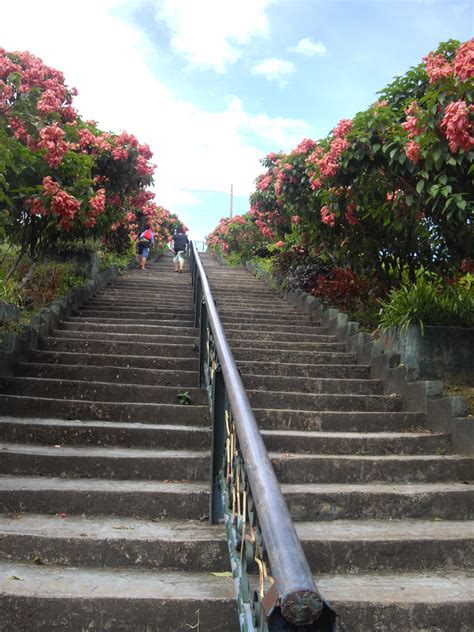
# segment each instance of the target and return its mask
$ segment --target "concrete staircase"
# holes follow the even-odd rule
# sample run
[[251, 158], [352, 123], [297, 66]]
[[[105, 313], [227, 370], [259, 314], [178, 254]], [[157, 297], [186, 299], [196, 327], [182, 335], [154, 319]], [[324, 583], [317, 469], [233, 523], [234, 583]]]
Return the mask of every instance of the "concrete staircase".
[[316, 325], [243, 269], [223, 268], [207, 255], [202, 257], [223, 325], [298, 531], [321, 592], [338, 611], [338, 630], [351, 632], [415, 630], [460, 632], [474, 629], [474, 521], [473, 460], [450, 452], [450, 436], [427, 432], [423, 414], [406, 410], [398, 396], [384, 393], [383, 384], [371, 375], [369, 367], [358, 365], [354, 356], [325, 329]]
[[[190, 274], [175, 275], [170, 257], [164, 257], [147, 271], [132, 270], [120, 278], [42, 342], [42, 346], [24, 363], [18, 364], [14, 377], [0, 381], [0, 631], [11, 631], [190, 632], [238, 631], [233, 581], [224, 574], [230, 569], [224, 529], [208, 525], [210, 418], [205, 393], [197, 388], [197, 332], [194, 327]], [[188, 392], [191, 404], [180, 404], [178, 395]]]

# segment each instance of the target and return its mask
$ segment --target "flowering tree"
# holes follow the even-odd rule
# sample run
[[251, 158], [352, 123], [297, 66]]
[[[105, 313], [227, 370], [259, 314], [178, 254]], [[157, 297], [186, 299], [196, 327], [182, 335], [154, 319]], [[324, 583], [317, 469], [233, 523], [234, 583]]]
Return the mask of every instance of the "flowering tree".
[[248, 213], [230, 218], [222, 218], [216, 228], [207, 236], [207, 243], [210, 251], [216, 254], [225, 255], [239, 254], [244, 261], [258, 255], [266, 254], [266, 247], [269, 243], [268, 239], [263, 236], [261, 231], [257, 224], [255, 217], [252, 213]]
[[0, 48], [0, 208], [2, 212], [2, 228], [12, 241], [20, 244], [20, 259], [28, 250], [33, 258], [48, 250], [54, 250], [59, 243], [70, 240], [109, 236], [113, 230], [121, 239], [109, 239], [115, 246], [128, 245], [130, 236], [147, 220], [157, 231], [157, 242], [162, 245], [167, 241], [177, 218], [154, 203], [154, 194], [145, 188], [152, 184], [155, 165], [151, 164], [152, 153], [147, 144], [140, 144], [134, 136], [124, 132], [117, 134], [100, 131], [94, 121], [83, 121], [72, 105], [76, 90], [67, 88], [62, 73], [45, 65], [41, 60], [27, 52], [11, 54]]
[[256, 179], [256, 192], [251, 195], [251, 212], [263, 234], [274, 241], [283, 241], [288, 251], [302, 248], [341, 266], [349, 266], [362, 273], [372, 272], [389, 283], [406, 272], [413, 280], [417, 267], [455, 274], [472, 265], [474, 205], [473, 175], [474, 141], [474, 39], [462, 44], [452, 41], [442, 44], [419, 65], [396, 79], [380, 93], [379, 101], [350, 120], [341, 120], [327, 138], [317, 142], [305, 139], [289, 154], [271, 154], [262, 162], [268, 170]]

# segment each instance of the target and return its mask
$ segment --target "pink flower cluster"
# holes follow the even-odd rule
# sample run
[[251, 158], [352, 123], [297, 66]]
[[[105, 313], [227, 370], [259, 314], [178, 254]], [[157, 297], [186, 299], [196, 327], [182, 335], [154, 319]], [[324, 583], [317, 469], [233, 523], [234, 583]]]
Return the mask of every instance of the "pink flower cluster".
[[474, 38], [471, 39], [459, 46], [453, 64], [449, 61], [441, 54], [434, 55], [433, 52], [423, 59], [426, 65], [426, 70], [431, 84], [435, 83], [441, 79], [445, 79], [454, 76], [458, 77], [462, 82], [474, 77]]
[[466, 80], [474, 77], [474, 38], [462, 44], [458, 49], [454, 63], [454, 70], [456, 75], [462, 80]]
[[310, 139], [305, 138], [297, 145], [295, 149], [292, 150], [291, 155], [299, 154], [300, 153], [304, 154], [308, 154], [316, 149], [317, 143]]
[[356, 225], [360, 223], [360, 221], [355, 215], [355, 211], [357, 210], [357, 206], [356, 202], [352, 200], [347, 206], [345, 217], [347, 221], [350, 225]]
[[336, 216], [334, 212], [331, 212], [330, 208], [327, 206], [323, 206], [320, 211], [321, 217], [321, 221], [325, 224], [331, 227], [335, 225], [335, 220]]
[[407, 131], [409, 139], [412, 139], [417, 136], [419, 136], [424, 132], [424, 127], [420, 123], [416, 116], [411, 115], [407, 116], [407, 120], [400, 125]]
[[60, 188], [59, 184], [53, 180], [49, 175], [43, 179], [43, 188], [46, 195], [51, 196], [51, 212], [55, 215], [60, 217], [60, 227], [67, 232], [72, 229], [74, 219], [80, 208], [80, 203], [76, 198]]
[[53, 168], [58, 166], [61, 162], [64, 155], [68, 149], [68, 143], [64, 141], [65, 131], [56, 123], [45, 127], [40, 130], [39, 135], [41, 140], [37, 144], [38, 149], [45, 149], [46, 151], [45, 159], [49, 166]]
[[18, 116], [7, 116], [8, 124], [12, 132], [14, 137], [18, 140], [26, 144], [30, 149], [35, 150], [36, 145], [33, 139]]
[[89, 203], [91, 210], [88, 214], [87, 219], [85, 222], [85, 226], [89, 228], [95, 225], [97, 216], [104, 212], [105, 208], [106, 200], [106, 194], [105, 189], [101, 188], [97, 192], [94, 196], [90, 198]]
[[263, 192], [269, 188], [271, 184], [273, 179], [271, 174], [262, 174], [256, 178], [256, 189], [261, 192]]
[[426, 70], [431, 84], [435, 83], [441, 79], [445, 79], [453, 76], [453, 68], [451, 65], [442, 54], [435, 55], [431, 53], [423, 59], [426, 65]]
[[[0, 111], [6, 111], [22, 95], [30, 95], [35, 99], [37, 111], [43, 116], [55, 113], [59, 114], [65, 122], [75, 120], [77, 113], [71, 106], [72, 98], [78, 92], [74, 89], [69, 92], [64, 83], [64, 77], [63, 73], [47, 66], [38, 58], [28, 52], [7, 53], [4, 49], [0, 47], [0, 84], [9, 85], [10, 89], [4, 95], [4, 99], [0, 98]], [[15, 79], [11, 79], [14, 73]]]
[[460, 148], [467, 152], [471, 150], [474, 146], [474, 121], [470, 120], [470, 116], [474, 111], [474, 105], [467, 106], [465, 101], [461, 100], [450, 103], [446, 106], [444, 116], [440, 126], [443, 133], [448, 141], [451, 153], [456, 153]]
[[421, 156], [421, 148], [418, 142], [411, 140], [405, 146], [404, 150], [407, 157], [412, 163], [416, 164], [420, 160]]
[[[337, 160], [340, 155], [350, 146], [346, 138], [352, 127], [352, 121], [348, 119], [342, 119], [333, 131], [333, 139], [330, 144], [329, 149], [322, 157], [319, 157], [323, 151], [321, 147], [317, 147], [307, 159], [310, 175], [310, 185], [313, 190], [321, 188], [325, 180], [336, 175], [339, 167]], [[312, 169], [314, 165], [319, 168], [317, 172], [312, 173]]]
[[29, 207], [29, 211], [32, 216], [38, 215], [42, 216], [46, 215], [46, 210], [43, 205], [41, 199], [37, 197], [28, 199], [27, 204]]

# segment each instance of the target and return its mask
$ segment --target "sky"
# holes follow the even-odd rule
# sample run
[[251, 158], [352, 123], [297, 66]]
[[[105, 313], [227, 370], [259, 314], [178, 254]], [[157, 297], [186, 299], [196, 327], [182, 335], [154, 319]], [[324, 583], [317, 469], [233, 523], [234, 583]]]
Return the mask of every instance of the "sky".
[[326, 136], [341, 118], [350, 118], [377, 100], [377, 91], [418, 63], [441, 42], [451, 38], [465, 41], [474, 35], [474, 0], [14, 0], [0, 0], [0, 46], [8, 51], [28, 50], [65, 74], [67, 84], [78, 89], [75, 106], [85, 119], [95, 119], [102, 130], [132, 133], [154, 151], [156, 202], [177, 213], [189, 228], [192, 238], [203, 239], [216, 225], [221, 217], [229, 215], [232, 185], [234, 214], [247, 212], [256, 177], [263, 171], [260, 160], [271, 151], [290, 151], [304, 138], [320, 139]]

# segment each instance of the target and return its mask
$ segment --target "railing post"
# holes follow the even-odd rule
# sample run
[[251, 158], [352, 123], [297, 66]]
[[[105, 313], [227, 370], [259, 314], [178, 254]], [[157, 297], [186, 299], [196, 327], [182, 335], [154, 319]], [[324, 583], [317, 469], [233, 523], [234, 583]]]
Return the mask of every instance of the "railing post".
[[198, 275], [196, 279], [195, 294], [195, 298], [194, 296], [195, 302], [195, 327], [198, 327], [200, 323], [201, 312], [202, 294], [202, 284], [201, 280]]
[[209, 514], [211, 523], [218, 523], [224, 521], [224, 511], [222, 495], [220, 483], [220, 475], [223, 465], [223, 458], [225, 446], [226, 434], [225, 426], [226, 422], [226, 410], [227, 406], [225, 385], [223, 375], [219, 365], [214, 372], [213, 386], [212, 421], [213, 425], [212, 430], [211, 473], [211, 479], [210, 510]]
[[200, 333], [199, 356], [199, 380], [198, 384], [201, 389], [207, 387], [205, 376], [205, 367], [208, 362], [207, 356], [208, 352], [207, 346], [209, 323], [205, 301], [201, 301], [200, 305], [196, 305], [196, 310], [200, 309]]

